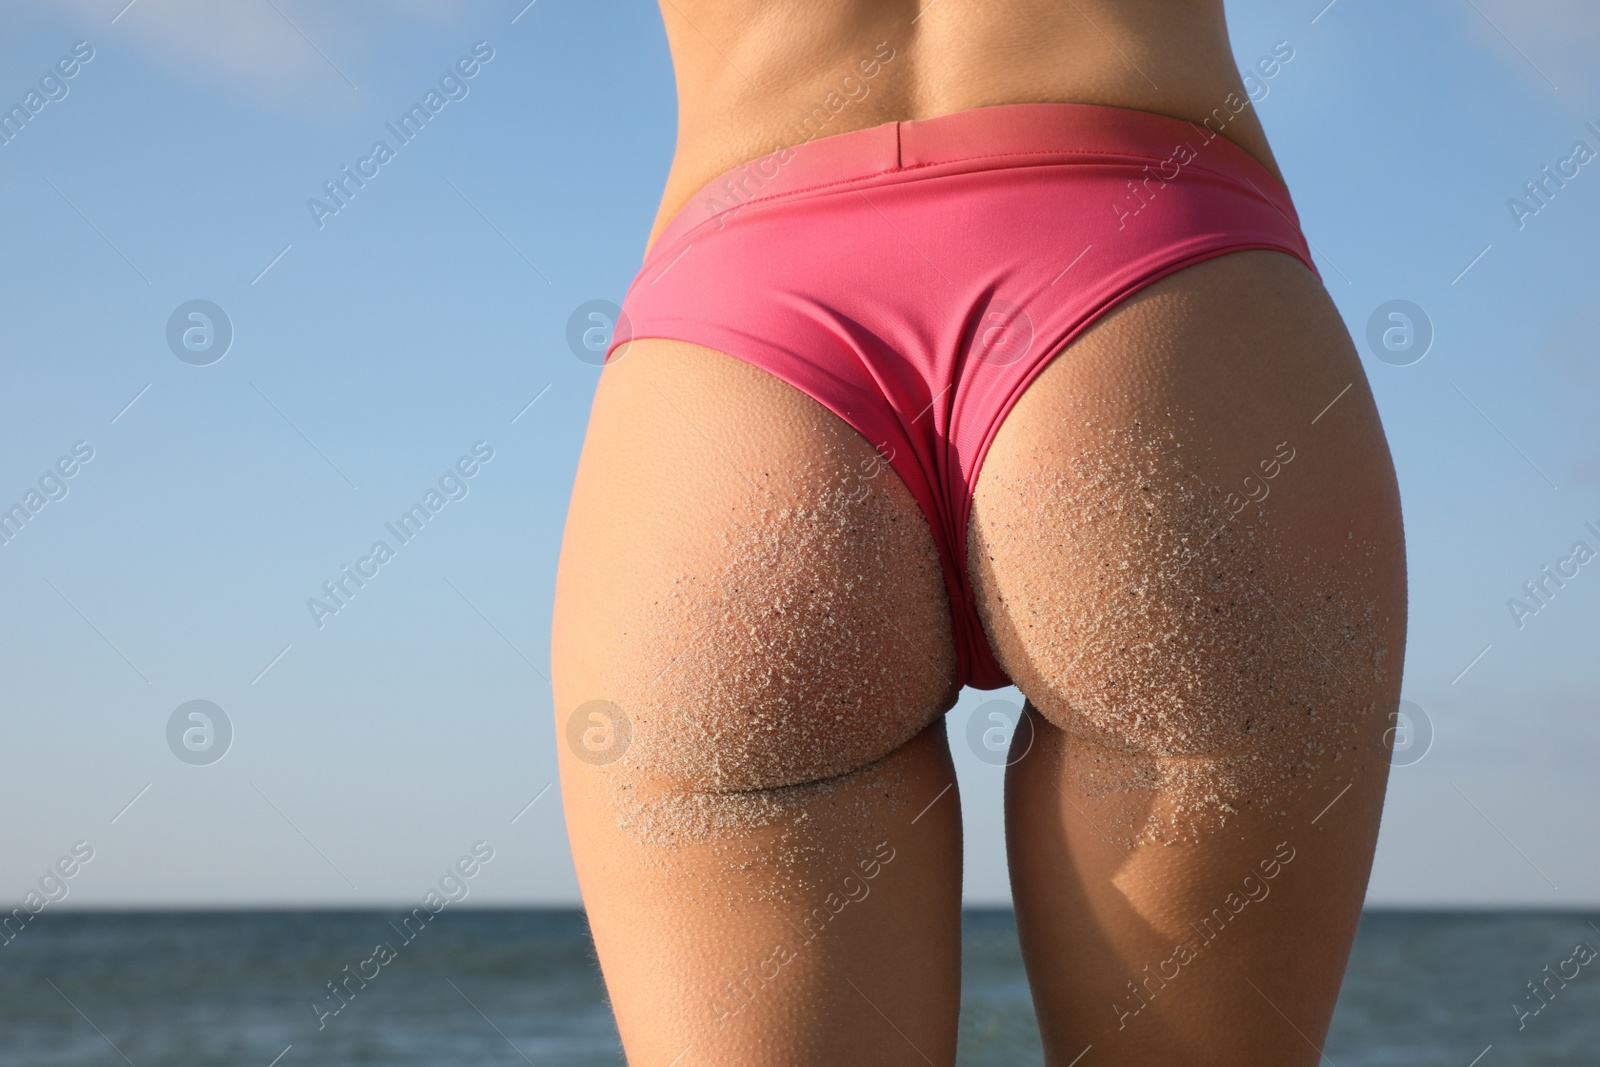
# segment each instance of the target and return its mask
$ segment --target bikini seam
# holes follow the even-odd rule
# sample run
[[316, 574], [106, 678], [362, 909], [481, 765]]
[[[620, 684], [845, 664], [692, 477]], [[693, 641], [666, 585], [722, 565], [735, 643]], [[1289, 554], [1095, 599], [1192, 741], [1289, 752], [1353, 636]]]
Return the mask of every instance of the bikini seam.
[[[1173, 157], [1158, 157], [1129, 152], [1114, 152], [1085, 149], [1067, 152], [1038, 150], [989, 153], [894, 167], [854, 178], [840, 179], [749, 199], [728, 210], [741, 210], [754, 205], [774, 202], [806, 193], [813, 193], [853, 184], [885, 174], [904, 174], [927, 168], [994, 158], [1075, 155], [1128, 159], [1149, 162], [1164, 162]], [[1229, 174], [1209, 167], [1186, 164], [1183, 169], [1190, 169], [1232, 182], [1234, 178]], [[678, 237], [679, 242], [727, 212], [719, 212], [697, 223]], [[1261, 168], [1271, 183], [1282, 188], [1282, 184]], [[897, 131], [896, 157], [898, 162], [899, 148]], [[1298, 217], [1294, 222], [1299, 230]]]

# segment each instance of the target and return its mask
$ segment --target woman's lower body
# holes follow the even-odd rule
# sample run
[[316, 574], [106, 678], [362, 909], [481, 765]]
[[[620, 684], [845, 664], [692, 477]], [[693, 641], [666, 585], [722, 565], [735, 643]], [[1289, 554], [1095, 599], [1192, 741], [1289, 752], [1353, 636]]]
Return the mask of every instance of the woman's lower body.
[[959, 996], [960, 815], [941, 719], [963, 686], [1019, 685], [1029, 710], [1007, 778], [1008, 855], [1024, 953], [1050, 1064], [1310, 1064], [1317, 1060], [1363, 895], [1381, 808], [1404, 635], [1404, 566], [1398, 503], [1382, 431], [1347, 333], [1308, 261], [1286, 193], [1241, 150], [1198, 126], [1144, 113], [1078, 105], [1009, 105], [818, 140], [719, 178], [665, 230], [635, 282], [595, 401], [564, 540], [552, 649], [564, 800], [585, 906], [632, 1064], [953, 1063]]

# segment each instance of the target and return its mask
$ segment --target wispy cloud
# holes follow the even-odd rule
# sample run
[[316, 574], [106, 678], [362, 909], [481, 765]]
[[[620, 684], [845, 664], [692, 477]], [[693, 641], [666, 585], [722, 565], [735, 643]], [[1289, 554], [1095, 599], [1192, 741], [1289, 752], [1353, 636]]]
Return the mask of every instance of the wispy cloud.
[[79, 31], [99, 47], [122, 42], [174, 76], [236, 93], [260, 105], [297, 108], [311, 103], [326, 106], [340, 95], [356, 93], [382, 45], [399, 23], [445, 26], [461, 23], [472, 9], [486, 6], [476, 0], [347, 0], [335, 5], [308, 0], [137, 0], [130, 6], [127, 0], [60, 0], [55, 11], [69, 15]]
[[1446, 0], [1466, 22], [1469, 32], [1483, 42], [1489, 52], [1575, 115], [1600, 104], [1600, 4], [1589, 0]]

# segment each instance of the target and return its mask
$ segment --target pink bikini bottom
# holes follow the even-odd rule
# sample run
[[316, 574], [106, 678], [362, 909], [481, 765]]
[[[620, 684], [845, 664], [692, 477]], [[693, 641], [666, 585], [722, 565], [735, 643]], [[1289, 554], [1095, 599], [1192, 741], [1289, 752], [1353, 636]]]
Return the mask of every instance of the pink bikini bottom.
[[965, 561], [968, 517], [976, 480], [987, 449], [1013, 404], [1054, 355], [1119, 302], [1159, 279], [1203, 260], [1244, 249], [1278, 249], [1315, 270], [1287, 189], [1247, 152], [1206, 127], [1148, 112], [1096, 105], [1031, 103], [995, 106], [864, 129], [813, 140], [736, 167], [705, 186], [661, 232], [629, 290], [606, 356], [630, 338], [667, 338], [702, 345], [762, 368], [817, 400], [860, 433], [903, 480], [927, 518], [939, 550], [952, 612], [960, 683], [987, 690], [1010, 684], [983, 631]]

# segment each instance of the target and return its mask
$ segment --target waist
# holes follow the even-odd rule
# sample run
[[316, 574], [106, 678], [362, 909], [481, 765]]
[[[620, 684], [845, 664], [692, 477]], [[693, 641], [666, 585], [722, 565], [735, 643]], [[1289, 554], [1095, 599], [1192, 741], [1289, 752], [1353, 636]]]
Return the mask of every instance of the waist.
[[[1039, 5], [1033, 0], [988, 0], [979, 8], [952, 0], [911, 0], [893, 4], [864, 0], [820, 0], [803, 19], [741, 0], [661, 0], [678, 89], [678, 141], [652, 238], [698, 189], [735, 166], [777, 151], [894, 122], [915, 122], [1002, 104], [1079, 103], [1145, 111], [1201, 123], [1221, 109], [1260, 98], [1295, 51], [1288, 42], [1254, 47], [1242, 79], [1230, 47], [1220, 0], [1079, 0], [1067, 5]], [[1276, 176], [1276, 168], [1253, 109], [1233, 113], [1222, 135], [1245, 149]]]
[[645, 256], [646, 263], [672, 252], [701, 227], [721, 228], [750, 208], [792, 198], [869, 191], [878, 185], [978, 171], [1023, 167], [1082, 165], [1115, 170], [1119, 186], [1127, 179], [1129, 211], [1137, 212], [1144, 199], [1183, 175], [1207, 174], [1251, 191], [1293, 224], [1298, 221], [1288, 192], [1275, 173], [1225, 135], [1241, 113], [1224, 107], [1200, 123], [1129, 108], [1070, 103], [1024, 103], [977, 108], [924, 119], [894, 121], [786, 147], [728, 169], [699, 188], [659, 228]]

